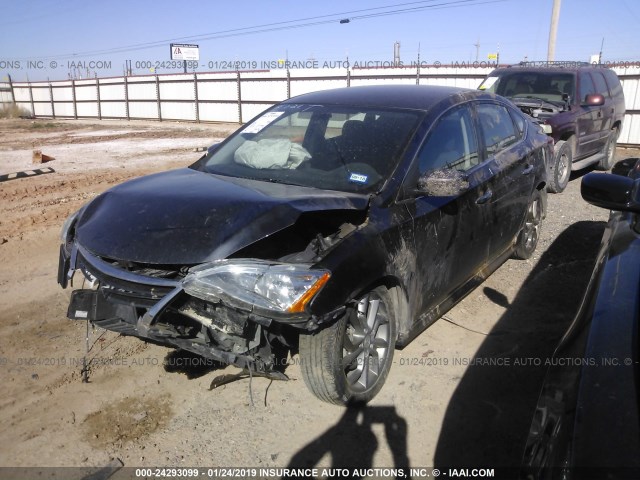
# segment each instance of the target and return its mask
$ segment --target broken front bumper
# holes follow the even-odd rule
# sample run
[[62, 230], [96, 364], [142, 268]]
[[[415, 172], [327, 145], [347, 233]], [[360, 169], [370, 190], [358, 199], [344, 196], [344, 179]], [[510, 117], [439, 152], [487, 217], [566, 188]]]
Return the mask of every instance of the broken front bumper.
[[270, 372], [277, 362], [270, 344], [272, 339], [279, 336], [282, 342], [282, 329], [289, 327], [310, 331], [316, 329], [318, 325], [337, 317], [344, 308], [325, 316], [318, 317], [307, 314], [295, 316], [284, 322], [276, 317], [271, 318], [249, 311], [231, 307], [220, 302], [208, 301], [189, 295], [184, 289], [184, 279], [154, 277], [125, 270], [96, 256], [75, 242], [71, 245], [61, 245], [58, 276], [58, 281], [64, 289], [70, 283], [76, 269], [81, 271], [91, 287], [73, 291], [67, 314], [70, 319], [87, 320], [103, 328], [123, 334], [135, 336], [158, 343], [190, 351], [207, 358], [233, 365], [250, 368], [255, 372]]

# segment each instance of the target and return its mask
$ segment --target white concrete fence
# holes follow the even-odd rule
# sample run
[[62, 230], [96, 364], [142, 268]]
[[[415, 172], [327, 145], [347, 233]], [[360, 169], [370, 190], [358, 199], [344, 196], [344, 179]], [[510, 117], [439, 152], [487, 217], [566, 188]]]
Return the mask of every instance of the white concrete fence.
[[[392, 83], [407, 84], [440, 85], [475, 88], [493, 68], [458, 67], [426, 65], [419, 67], [360, 69], [320, 69], [278, 70], [150, 75], [42, 82], [0, 82], [0, 104], [15, 104], [37, 118], [94, 119], [124, 119], [171, 120], [201, 122], [227, 122], [244, 123], [271, 105], [288, 98], [313, 91], [349, 86]], [[627, 112], [619, 140], [620, 144], [635, 146], [640, 144], [640, 69], [636, 66], [628, 68], [614, 68], [621, 80], [625, 95]]]

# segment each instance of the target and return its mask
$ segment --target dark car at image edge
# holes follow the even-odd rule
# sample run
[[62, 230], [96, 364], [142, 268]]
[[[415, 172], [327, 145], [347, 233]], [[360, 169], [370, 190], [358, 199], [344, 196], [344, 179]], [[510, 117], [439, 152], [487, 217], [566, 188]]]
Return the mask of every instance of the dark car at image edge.
[[555, 144], [554, 158], [549, 162], [548, 191], [556, 193], [562, 192], [569, 181], [571, 172], [593, 165], [602, 170], [608, 170], [613, 166], [618, 137], [621, 131], [625, 112], [625, 102], [623, 88], [615, 72], [611, 69], [582, 62], [523, 62], [517, 65], [493, 70], [480, 85], [479, 89], [497, 94], [510, 99], [525, 113], [544, 125]]
[[629, 158], [617, 162], [610, 174], [590, 173], [583, 177], [581, 188], [583, 198], [591, 204], [611, 211], [591, 278], [577, 313], [551, 359], [532, 422], [523, 462], [522, 478], [543, 480], [550, 479], [640, 479], [640, 177], [640, 158]]
[[486, 92], [445, 87], [409, 86], [365, 86], [317, 92], [298, 96], [268, 109], [189, 167], [131, 180], [100, 195], [69, 218], [63, 227], [58, 280], [65, 289], [80, 271], [87, 284], [71, 293], [68, 318], [90, 321], [106, 329], [190, 352], [273, 378], [287, 379], [283, 371], [288, 355], [299, 352], [303, 377], [310, 390], [323, 401], [344, 405], [369, 401], [380, 390], [392, 365], [394, 348], [406, 345], [510, 257], [528, 258], [535, 250], [546, 203], [546, 163], [552, 154], [552, 140], [507, 100]]

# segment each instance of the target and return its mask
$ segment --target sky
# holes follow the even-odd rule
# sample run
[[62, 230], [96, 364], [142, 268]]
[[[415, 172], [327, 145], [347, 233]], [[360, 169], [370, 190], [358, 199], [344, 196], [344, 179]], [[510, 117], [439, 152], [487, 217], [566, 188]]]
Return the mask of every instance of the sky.
[[[188, 70], [200, 72], [234, 69], [235, 62], [246, 69], [265, 67], [286, 59], [316, 68], [360, 64], [377, 65], [394, 61], [394, 43], [400, 42], [400, 61], [406, 65], [416, 61], [446, 64], [487, 60], [489, 54], [499, 53], [500, 63], [514, 63], [524, 60], [546, 60], [553, 0], [350, 0], [297, 1], [277, 0], [198, 1], [194, 0], [115, 0], [105, 1], [75, 0], [0, 0], [0, 80], [6, 80], [10, 74], [13, 81], [64, 80], [70, 78], [121, 76], [129, 60], [134, 75], [182, 73], [182, 64], [170, 60], [170, 43], [198, 44], [200, 60]], [[640, 43], [637, 39], [640, 22], [640, 1], [634, 0], [562, 0], [558, 28], [555, 60], [587, 61], [602, 48], [602, 62], [640, 61]]]

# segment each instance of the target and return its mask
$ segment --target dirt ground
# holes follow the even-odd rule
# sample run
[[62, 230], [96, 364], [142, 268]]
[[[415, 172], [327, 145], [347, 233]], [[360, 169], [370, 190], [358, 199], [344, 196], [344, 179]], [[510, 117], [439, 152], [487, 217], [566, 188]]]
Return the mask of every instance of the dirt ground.
[[[0, 121], [0, 175], [51, 166], [56, 172], [0, 182], [0, 411], [0, 466], [68, 466], [101, 467], [118, 458], [127, 466], [221, 467], [354, 466], [360, 467], [499, 466], [518, 465], [544, 371], [534, 360], [514, 364], [514, 359], [543, 359], [549, 356], [575, 311], [590, 274], [608, 213], [582, 202], [579, 192], [580, 180], [576, 174], [564, 194], [550, 195], [548, 214], [537, 253], [528, 261], [510, 260], [450, 312], [396, 355], [386, 386], [367, 408], [356, 412], [321, 403], [306, 390], [295, 356], [287, 370], [290, 382], [271, 382], [264, 378], [244, 379], [210, 391], [211, 380], [223, 373], [237, 373], [236, 369], [193, 368], [194, 358], [66, 319], [69, 290], [62, 290], [56, 282], [60, 227], [67, 216], [107, 188], [135, 176], [190, 164], [202, 154], [194, 151], [226, 136], [236, 125], [109, 121], [5, 120]], [[469, 365], [472, 358], [486, 359], [509, 356], [511, 366]], [[83, 383], [81, 373], [87, 330], [90, 348], [89, 383]], [[41, 166], [31, 164], [34, 148], [56, 159]], [[618, 158], [639, 154], [618, 149]], [[68, 477], [82, 477], [74, 469]]]

